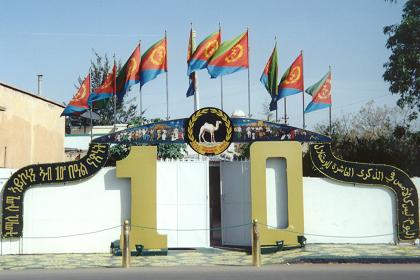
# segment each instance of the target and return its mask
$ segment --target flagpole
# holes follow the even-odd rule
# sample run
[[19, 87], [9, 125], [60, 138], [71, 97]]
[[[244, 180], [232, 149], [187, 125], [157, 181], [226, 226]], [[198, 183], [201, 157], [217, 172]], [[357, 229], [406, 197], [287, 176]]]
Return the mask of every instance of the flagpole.
[[[332, 119], [331, 121], [332, 117], [332, 101], [329, 107], [329, 126], [330, 138], [332, 135]], [[329, 64], [329, 73], [331, 73], [331, 67]], [[331, 95], [331, 88], [330, 90], [330, 97]]]
[[286, 97], [284, 97], [284, 124], [288, 125], [287, 124], [287, 110], [286, 101]]
[[[305, 129], [306, 126], [305, 121], [305, 93], [304, 86], [303, 86], [302, 97], [302, 103], [303, 101], [302, 105], [303, 119], [303, 127], [301, 128]], [[303, 50], [301, 50], [302, 62], [302, 85], [305, 85], [304, 84], [304, 75], [303, 70], [304, 72], [303, 61]]]
[[222, 76], [220, 76], [220, 80], [221, 94], [221, 109], [223, 112], [223, 81]]
[[[113, 105], [114, 112], [114, 132], [116, 132], [116, 109], [117, 105], [116, 107], [117, 100], [116, 83], [116, 74], [115, 72], [114, 79], [114, 88], [113, 86], [114, 92], [113, 98], [114, 104], [113, 103], [114, 107]], [[114, 56], [114, 65], [116, 65], [115, 58], [115, 53]]]
[[[278, 84], [276, 87], [276, 112], [275, 122], [277, 123], [278, 121], [278, 102], [277, 98], [278, 96]], [[275, 49], [277, 45], [277, 36], [275, 36]], [[278, 78], [275, 78], [277, 79], [276, 82], [277, 84]], [[278, 69], [277, 70], [278, 72]]]
[[331, 105], [329, 108], [329, 133], [331, 137], [332, 133], [332, 127], [331, 116], [332, 112], [331, 109]]
[[[93, 138], [93, 126], [92, 113], [93, 101], [92, 104], [88, 107], [90, 107], [90, 128], [91, 126], [90, 132], [91, 142]], [[91, 66], [89, 69], [89, 85], [90, 91], [92, 91], [92, 87]]]
[[[223, 80], [222, 76], [220, 76], [220, 80], [221, 94], [221, 109], [223, 112]], [[219, 21], [219, 29], [220, 39], [221, 37], [221, 24]]]
[[198, 84], [197, 73], [195, 72], [193, 73], [194, 77], [194, 87], [195, 91], [194, 98], [194, 109], [195, 111], [199, 109], [200, 108], [199, 101], [199, 93]]
[[168, 58], [167, 49], [167, 32], [165, 29], [165, 41], [166, 53], [165, 57], [166, 61], [166, 119], [169, 120], [169, 102], [168, 85], [168, 78], [167, 61], [167, 56]]
[[[198, 85], [198, 81], [196, 72], [193, 72], [194, 88], [194, 111], [197, 111], [199, 108], [199, 98]], [[195, 43], [196, 33], [193, 29], [192, 31], [192, 24], [191, 22], [192, 38], [191, 55], [192, 55], [195, 49]]]
[[[139, 120], [142, 124], [143, 111], [142, 100], [142, 89], [141, 80], [139, 83]], [[141, 40], [139, 40], [139, 49], [140, 53], [139, 72], [140, 74], [141, 60], [141, 51], [140, 47], [141, 43]], [[139, 74], [139, 78], [140, 80], [140, 76]]]
[[248, 116], [250, 119], [251, 115], [251, 100], [250, 83], [250, 70], [249, 53], [250, 49], [249, 48], [249, 28], [247, 28], [247, 50], [248, 70]]

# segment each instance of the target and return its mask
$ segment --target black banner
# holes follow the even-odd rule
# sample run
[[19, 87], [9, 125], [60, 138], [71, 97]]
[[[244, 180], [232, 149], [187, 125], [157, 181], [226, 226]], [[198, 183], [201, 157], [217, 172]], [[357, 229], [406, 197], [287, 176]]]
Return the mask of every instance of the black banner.
[[109, 148], [108, 144], [91, 143], [87, 155], [80, 160], [60, 163], [51, 163], [34, 165], [30, 165], [22, 168], [15, 172], [8, 180], [3, 188], [2, 201], [2, 238], [18, 237], [22, 236], [23, 222], [23, 200], [25, 191], [35, 185], [44, 184], [69, 182], [81, 180], [91, 176], [101, 169], [108, 159]]
[[370, 185], [381, 185], [392, 189], [396, 196], [397, 218], [398, 238], [402, 241], [413, 241], [419, 237], [419, 219], [418, 196], [416, 188], [414, 184], [406, 173], [396, 167], [382, 164], [374, 164], [350, 162], [338, 159], [332, 153], [331, 148], [331, 144], [326, 143], [314, 144], [310, 145], [310, 156], [313, 164], [319, 172], [332, 179], [344, 182], [356, 183]]
[[[282, 124], [247, 118], [231, 118], [230, 120], [233, 131], [230, 141], [236, 143], [250, 143], [258, 141], [288, 141], [311, 142], [330, 142], [332, 139], [327, 136], [310, 131]], [[116, 132], [95, 138], [93, 142], [99, 143], [118, 144], [139, 145], [143, 144], [154, 145], [172, 143], [185, 143], [188, 137], [188, 123], [189, 119], [177, 119], [153, 123], [131, 127], [121, 131]], [[227, 130], [221, 128], [220, 131], [216, 131], [214, 135], [217, 138], [221, 134]], [[201, 108], [204, 109], [212, 109], [221, 112], [221, 110], [214, 108]], [[197, 114], [198, 110], [193, 114]], [[209, 137], [208, 134], [204, 137]]]

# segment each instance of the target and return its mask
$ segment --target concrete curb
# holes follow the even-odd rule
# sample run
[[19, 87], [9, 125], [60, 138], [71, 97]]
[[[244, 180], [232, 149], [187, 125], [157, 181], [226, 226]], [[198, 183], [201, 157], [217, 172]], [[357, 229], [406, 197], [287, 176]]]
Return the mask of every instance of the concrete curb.
[[342, 258], [338, 257], [329, 257], [303, 257], [295, 259], [292, 263], [312, 263], [316, 264], [335, 263], [356, 263], [367, 264], [371, 263], [386, 264], [409, 264], [411, 263], [420, 264], [420, 257], [404, 257], [384, 256], [386, 257], [380, 256], [374, 257], [370, 256], [362, 257], [364, 256], [352, 257], [346, 257]]

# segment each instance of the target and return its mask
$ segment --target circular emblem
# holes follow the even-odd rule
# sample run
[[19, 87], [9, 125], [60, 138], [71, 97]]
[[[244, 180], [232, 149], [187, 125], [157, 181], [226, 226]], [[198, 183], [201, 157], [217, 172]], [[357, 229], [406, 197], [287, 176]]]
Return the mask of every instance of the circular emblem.
[[225, 60], [227, 63], [231, 63], [236, 61], [243, 56], [244, 50], [243, 46], [241, 44], [237, 44], [232, 48], [230, 53], [225, 59]]
[[291, 84], [295, 83], [300, 79], [301, 75], [301, 68], [298, 66], [296, 66], [292, 68], [288, 77], [285, 81], [284, 79], [284, 84]]
[[87, 92], [85, 84], [82, 85], [82, 86], [76, 94], [72, 99], [72, 100], [70, 101], [75, 102], [79, 101], [85, 98]]
[[208, 58], [212, 56], [218, 48], [219, 47], [219, 43], [218, 40], [212, 40], [206, 44], [205, 51], [205, 57]]
[[162, 46], [162, 45], [153, 50], [153, 51], [151, 55], [151, 62], [156, 65], [162, 65], [166, 55], [165, 48], [166, 47]]
[[202, 155], [216, 155], [220, 154], [227, 149], [232, 141], [232, 133], [233, 129], [231, 120], [226, 113], [219, 109], [211, 107], [206, 107], [194, 112], [186, 122], [185, 127], [186, 135], [185, 140], [193, 150]]
[[327, 99], [330, 95], [331, 84], [330, 83], [330, 79], [328, 78], [320, 90], [318, 97], [320, 99]]

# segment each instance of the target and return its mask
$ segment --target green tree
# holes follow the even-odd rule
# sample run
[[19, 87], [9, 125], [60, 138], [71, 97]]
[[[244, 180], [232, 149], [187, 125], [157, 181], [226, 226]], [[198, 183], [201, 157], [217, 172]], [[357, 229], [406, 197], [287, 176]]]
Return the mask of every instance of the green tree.
[[[136, 113], [137, 106], [135, 104], [135, 97], [127, 101], [127, 94], [123, 103], [117, 105], [116, 123], [123, 123], [129, 126], [133, 126], [161, 121], [163, 119], [157, 118], [149, 120], [145, 119], [144, 116], [145, 110], [139, 117]], [[91, 62], [91, 83], [92, 89], [96, 88], [103, 84], [108, 74], [112, 71], [113, 63], [109, 59], [107, 55], [102, 56], [93, 50], [94, 58]], [[100, 120], [94, 121], [94, 125], [114, 125], [114, 102], [113, 98], [110, 98], [101, 102], [98, 102], [98, 106], [92, 110], [100, 115]], [[163, 159], [181, 159], [186, 151], [186, 144], [162, 144], [158, 146], [158, 158]], [[107, 163], [107, 166], [115, 166], [116, 161], [123, 159], [130, 153], [130, 145], [122, 144], [117, 144], [110, 147], [110, 156]], [[84, 118], [78, 117], [70, 117], [81, 125], [90, 125], [90, 121]], [[117, 74], [121, 68], [121, 62], [117, 62]], [[80, 86], [83, 81], [79, 76], [77, 88]]]
[[[103, 57], [94, 51], [94, 58], [91, 62], [91, 84], [93, 89], [98, 87], [103, 84], [108, 74], [112, 71], [113, 63], [111, 62], [106, 54]], [[98, 106], [94, 107], [93, 110], [100, 115], [100, 120], [93, 123], [99, 125], [114, 125], [114, 98], [110, 98], [98, 103]], [[116, 119], [116, 123], [128, 123], [132, 119], [136, 117], [136, 113], [137, 105], [135, 105], [135, 98], [127, 100], [127, 95], [125, 95], [123, 104], [117, 104]], [[121, 68], [121, 64], [120, 61], [117, 65], [117, 73]]]
[[[157, 145], [157, 157], [160, 159], [180, 159], [184, 157], [184, 153], [186, 153], [186, 143], [181, 144], [177, 143], [178, 144], [170, 144], [161, 144]], [[131, 146], [126, 144], [118, 144], [116, 145], [112, 145], [110, 151], [110, 156], [107, 163], [107, 166], [115, 166], [117, 161], [122, 159], [126, 157], [130, 152]], [[128, 126], [134, 126], [151, 123], [159, 122], [164, 120], [157, 118], [148, 120], [141, 116], [139, 117], [134, 117], [128, 121]]]
[[270, 100], [268, 100], [266, 99], [262, 105], [262, 113], [266, 118], [267, 121], [276, 121], [275, 118], [275, 111], [270, 111]]
[[[409, 117], [411, 111], [397, 107], [392, 108], [375, 106], [373, 102], [369, 102], [356, 113], [344, 116], [333, 122], [332, 147], [334, 154], [338, 157], [350, 161], [393, 165], [400, 168], [405, 171], [411, 176], [420, 176], [420, 132], [413, 131]], [[304, 176], [321, 176], [313, 167], [309, 157], [309, 153], [305, 153], [303, 160]], [[324, 133], [328, 128], [328, 124], [322, 124], [316, 127], [315, 132]]]
[[[404, 6], [401, 23], [384, 27], [384, 34], [389, 35], [386, 46], [392, 52], [388, 61], [383, 65], [386, 69], [383, 75], [384, 80], [390, 83], [389, 90], [394, 94], [399, 94], [400, 96], [397, 104], [401, 107], [417, 108], [417, 111], [420, 111], [420, 25], [420, 0], [408, 0]], [[417, 118], [417, 112], [413, 111], [410, 116], [411, 120]]]

